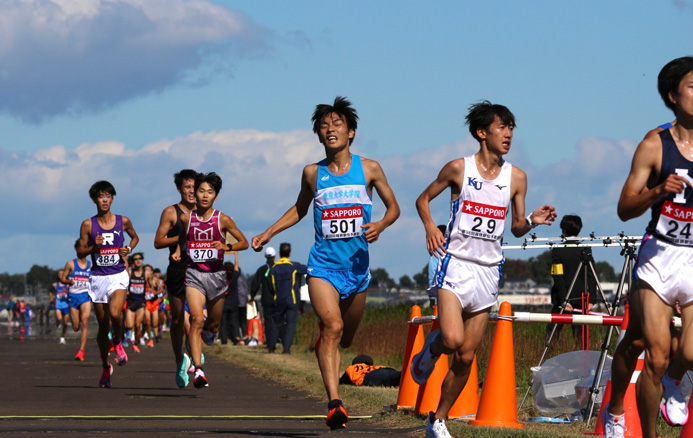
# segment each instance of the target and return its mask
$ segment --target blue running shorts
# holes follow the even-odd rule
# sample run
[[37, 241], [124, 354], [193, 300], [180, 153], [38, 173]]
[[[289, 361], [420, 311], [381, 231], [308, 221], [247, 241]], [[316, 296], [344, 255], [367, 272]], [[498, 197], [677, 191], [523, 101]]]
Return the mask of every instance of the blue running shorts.
[[85, 292], [77, 294], [68, 293], [68, 303], [71, 308], [79, 309], [82, 304], [90, 301], [89, 293]]
[[352, 295], [365, 291], [370, 283], [371, 277], [370, 269], [360, 270], [332, 270], [312, 268], [308, 267], [308, 276], [321, 279], [332, 285], [340, 295], [340, 299], [346, 299]]

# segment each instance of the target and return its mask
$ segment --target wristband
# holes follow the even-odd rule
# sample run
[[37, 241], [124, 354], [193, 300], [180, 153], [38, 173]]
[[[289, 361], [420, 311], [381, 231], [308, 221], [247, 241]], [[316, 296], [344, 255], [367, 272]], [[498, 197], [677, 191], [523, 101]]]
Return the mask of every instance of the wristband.
[[232, 244], [228, 244], [227, 242], [227, 250], [229, 251], [233, 251], [232, 246], [234, 245]]
[[130, 252], [131, 254], [132, 250], [130, 246], [125, 246], [125, 247], [128, 251], [129, 254]]
[[533, 224], [531, 217], [531, 212], [525, 219], [526, 226], [530, 228], [531, 229], [535, 228], [538, 225], [534, 223]]

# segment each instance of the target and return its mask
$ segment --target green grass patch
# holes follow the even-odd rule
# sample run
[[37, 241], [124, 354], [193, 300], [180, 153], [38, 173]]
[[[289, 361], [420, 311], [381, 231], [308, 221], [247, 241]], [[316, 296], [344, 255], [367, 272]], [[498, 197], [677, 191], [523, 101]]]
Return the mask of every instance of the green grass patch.
[[[269, 354], [265, 348], [222, 346], [216, 343], [209, 351], [237, 365], [247, 368], [260, 377], [273, 380], [286, 387], [301, 390], [318, 399], [327, 401], [324, 388], [313, 349], [318, 336], [317, 318], [311, 311], [299, 317], [295, 339], [291, 355]], [[349, 349], [342, 350], [342, 373], [356, 355], [369, 354], [377, 364], [402, 370], [411, 306], [399, 305], [387, 307], [367, 307], [353, 344]], [[340, 395], [351, 415], [372, 415], [374, 421], [400, 428], [422, 428], [413, 434], [421, 437], [426, 417], [404, 410], [394, 410], [398, 394], [398, 388], [372, 388], [340, 385]], [[529, 423], [528, 418], [542, 415], [534, 406], [531, 390], [517, 418], [525, 426], [521, 430], [471, 427], [464, 421], [450, 421], [448, 426], [452, 436], [489, 438], [506, 437], [584, 437], [584, 432], [593, 432], [595, 425], [594, 419], [589, 427], [583, 422], [568, 424]], [[516, 395], [518, 407], [531, 382], [530, 367], [538, 365], [545, 346], [546, 325], [515, 323], [513, 327], [515, 366], [517, 389]], [[496, 324], [490, 323], [477, 353], [480, 387], [483, 383]], [[580, 348], [574, 339], [570, 327], [565, 327], [558, 339], [553, 341], [545, 359]], [[608, 328], [592, 326], [590, 330], [590, 344], [593, 350], [599, 350]], [[665, 438], [677, 437], [681, 429], [669, 427], [661, 421], [658, 429], [659, 435]], [[612, 353], [617, 335], [615, 330], [610, 348]], [[424, 309], [424, 314], [430, 314], [430, 309]]]

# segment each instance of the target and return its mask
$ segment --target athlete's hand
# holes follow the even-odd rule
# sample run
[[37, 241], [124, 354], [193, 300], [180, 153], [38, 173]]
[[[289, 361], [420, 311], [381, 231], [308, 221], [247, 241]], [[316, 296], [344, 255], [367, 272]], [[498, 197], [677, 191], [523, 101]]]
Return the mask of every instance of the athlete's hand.
[[128, 255], [130, 251], [126, 247], [122, 247], [120, 248], [119, 249], [119, 253], [120, 257], [124, 259], [127, 258]]
[[426, 237], [427, 249], [430, 255], [434, 255], [437, 257], [442, 257], [446, 255], [445, 243], [445, 239], [441, 231], [436, 227], [426, 231]]
[[180, 247], [179, 246], [173, 254], [171, 254], [171, 259], [177, 262], [181, 261]]
[[682, 193], [685, 189], [686, 186], [690, 186], [690, 182], [685, 178], [679, 175], [675, 174], [669, 174], [665, 181], [659, 186], [660, 197], [664, 197], [671, 193]]
[[255, 252], [259, 252], [262, 251], [264, 245], [268, 243], [269, 243], [270, 239], [266, 232], [252, 238], [251, 242], [251, 246]]
[[533, 224], [542, 225], [551, 225], [557, 216], [555, 208], [549, 205], [544, 205], [534, 210], [531, 214], [531, 219]]
[[364, 236], [369, 244], [374, 242], [378, 240], [380, 234], [385, 228], [379, 221], [374, 223], [367, 223], [362, 225], [361, 227], [364, 231]]
[[213, 241], [212, 244], [218, 251], [227, 251], [228, 249], [228, 248], [226, 244], [219, 241]]
[[95, 238], [95, 246], [98, 248], [100, 248], [103, 243], [104, 239], [102, 235], [101, 236], [99, 232], [97, 232], [97, 234]]

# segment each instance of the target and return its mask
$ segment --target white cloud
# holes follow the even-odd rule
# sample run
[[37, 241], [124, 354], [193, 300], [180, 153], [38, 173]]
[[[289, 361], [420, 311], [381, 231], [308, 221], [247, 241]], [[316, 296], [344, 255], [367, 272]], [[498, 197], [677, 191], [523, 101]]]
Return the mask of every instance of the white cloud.
[[[72, 246], [82, 220], [94, 214], [94, 206], [88, 198], [88, 188], [95, 180], [106, 179], [113, 183], [117, 191], [113, 211], [130, 217], [141, 239], [139, 248], [155, 266], [165, 267], [166, 252], [153, 250], [153, 237], [162, 209], [178, 200], [172, 174], [184, 168], [218, 172], [224, 183], [216, 206], [234, 218], [248, 239], [263, 231], [296, 201], [302, 167], [325, 156], [314, 134], [309, 129], [274, 133], [251, 130], [230, 130], [210, 132], [195, 132], [186, 137], [163, 139], [137, 150], [128, 149], [119, 142], [84, 143], [73, 149], [55, 146], [30, 154], [9, 154], [0, 150], [0, 173], [9, 184], [0, 185], [0, 196], [13, 208], [0, 229], [0, 264], [10, 272], [25, 272], [34, 264], [60, 266], [73, 255]], [[598, 235], [613, 235], [623, 230], [636, 234], [642, 233], [645, 219], [622, 224], [616, 216], [616, 202], [630, 165], [634, 143], [584, 137], [576, 146], [576, 158], [541, 168], [522, 164], [529, 177], [528, 209], [547, 203], [554, 205], [560, 214], [575, 213], [582, 215], [586, 233], [593, 231]], [[385, 267], [393, 278], [418, 273], [427, 261], [424, 233], [413, 202], [448, 160], [477, 152], [477, 143], [469, 137], [461, 141], [406, 155], [385, 156], [379, 159], [402, 209], [402, 216], [372, 247], [372, 267]], [[313, 241], [311, 213], [299, 225], [275, 238], [271, 245], [284, 241], [293, 242], [295, 259], [306, 260]], [[446, 190], [432, 203], [432, 211], [436, 222], [447, 223], [450, 195]], [[241, 266], [247, 271], [262, 263], [262, 257], [249, 251], [241, 255]], [[542, 227], [536, 230], [540, 237], [560, 236], [557, 224], [550, 228]], [[376, 198], [373, 215], [376, 220], [383, 215], [382, 203]], [[537, 254], [509, 253], [507, 257], [522, 258]], [[512, 155], [524, 162], [520, 147]], [[508, 230], [505, 241], [514, 241]], [[357, 141], [354, 152], [360, 153]]]
[[0, 2], [0, 92], [3, 96], [0, 109], [28, 121], [37, 122], [56, 114], [102, 109], [132, 98], [180, 84], [212, 65], [219, 69], [227, 70], [233, 61], [243, 56], [255, 56], [268, 50], [269, 32], [256, 25], [244, 14], [204, 0], [9, 0]]

